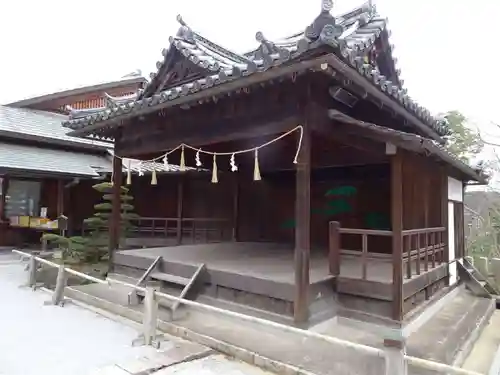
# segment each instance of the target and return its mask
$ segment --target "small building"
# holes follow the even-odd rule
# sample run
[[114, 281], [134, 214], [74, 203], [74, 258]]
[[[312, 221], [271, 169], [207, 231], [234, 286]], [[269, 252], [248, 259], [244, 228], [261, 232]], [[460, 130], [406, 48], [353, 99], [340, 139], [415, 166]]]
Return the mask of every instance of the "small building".
[[60, 124], [68, 118], [67, 107], [84, 109], [102, 105], [106, 100], [109, 92], [122, 97], [134, 92], [146, 82], [143, 77], [131, 76], [117, 81], [75, 89], [23, 100], [0, 106], [0, 246], [18, 246], [26, 244], [40, 244], [39, 239], [42, 232], [57, 230], [56, 218], [63, 214], [69, 218], [70, 231], [77, 232], [81, 230], [83, 219], [93, 214], [93, 205], [101, 198], [92, 188], [111, 168], [112, 143], [95, 139], [84, 139], [67, 136]]
[[[117, 252], [114, 260], [123, 272], [145, 270], [158, 255], [164, 255], [163, 268], [178, 276], [189, 277], [201, 262], [207, 265], [203, 294], [303, 322], [333, 313], [339, 308], [381, 316], [400, 321], [419, 304], [458, 282], [456, 260], [464, 256], [463, 195], [465, 183], [485, 183], [482, 174], [447, 153], [442, 146], [449, 131], [446, 123], [437, 119], [408, 96], [394, 59], [386, 20], [378, 15], [371, 1], [340, 16], [331, 14], [332, 1], [323, 1], [318, 16], [295, 35], [273, 42], [257, 31], [255, 50], [237, 54], [203, 37], [178, 17], [180, 26], [147, 86], [132, 99], [86, 117], [75, 116], [63, 124], [73, 136], [114, 138], [116, 156], [113, 163], [115, 199], [123, 182], [122, 157], [204, 167], [213, 171], [202, 186], [194, 184], [185, 193], [171, 193], [172, 184], [157, 184], [154, 202], [158, 218], [167, 218], [166, 207], [178, 206], [179, 246]], [[184, 244], [184, 229], [179, 229], [185, 217], [195, 222], [201, 216], [229, 224], [230, 232], [214, 244]], [[113, 248], [118, 248], [118, 220], [113, 220]], [[192, 178], [182, 175], [178, 179], [189, 185]]]

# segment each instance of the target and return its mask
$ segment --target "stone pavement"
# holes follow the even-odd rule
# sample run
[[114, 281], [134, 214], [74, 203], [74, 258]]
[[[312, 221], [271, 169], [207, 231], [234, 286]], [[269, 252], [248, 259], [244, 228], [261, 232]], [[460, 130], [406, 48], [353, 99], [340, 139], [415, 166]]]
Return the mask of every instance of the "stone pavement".
[[112, 365], [103, 367], [94, 371], [90, 371], [88, 375], [143, 375], [150, 374], [155, 375], [178, 374], [227, 375], [266, 375], [266, 372], [245, 363], [229, 359], [221, 354], [217, 354], [208, 348], [195, 344], [184, 341], [177, 344], [165, 350], [161, 349], [156, 353], [136, 358], [130, 358], [124, 361], [120, 361]]
[[49, 295], [41, 291], [32, 292], [29, 288], [19, 288], [26, 280], [24, 265], [19, 263], [16, 257], [6, 254], [0, 254], [0, 293], [2, 300], [0, 311], [0, 375], [118, 375], [141, 374], [145, 370], [158, 370], [157, 374], [181, 373], [231, 375], [265, 375], [263, 371], [255, 367], [217, 355], [205, 347], [172, 337], [164, 342], [160, 350], [144, 346], [132, 347], [131, 343], [137, 336], [137, 330], [131, 325], [126, 325], [122, 322], [111, 320], [86, 309], [67, 303], [64, 308], [53, 306], [44, 306], [44, 302], [50, 299]]

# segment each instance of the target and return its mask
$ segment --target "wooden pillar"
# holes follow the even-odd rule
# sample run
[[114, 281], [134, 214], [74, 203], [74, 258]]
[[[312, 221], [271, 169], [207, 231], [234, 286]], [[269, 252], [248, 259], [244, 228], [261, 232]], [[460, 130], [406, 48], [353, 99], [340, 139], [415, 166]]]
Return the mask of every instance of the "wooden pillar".
[[329, 224], [329, 271], [331, 275], [338, 276], [340, 275], [341, 249], [340, 236], [339, 230], [340, 228], [340, 223], [332, 220]]
[[239, 205], [239, 198], [240, 190], [239, 181], [239, 177], [238, 173], [235, 173], [233, 179], [233, 209], [232, 232], [232, 241], [237, 242], [238, 240], [238, 227]]
[[64, 209], [64, 181], [61, 179], [59, 179], [57, 185], [57, 217], [63, 215]]
[[5, 176], [0, 176], [0, 245], [6, 245], [7, 243], [5, 236], [6, 238], [6, 226], [3, 222], [7, 219], [5, 216], [5, 198], [7, 193], [8, 187], [8, 177], [4, 175]]
[[177, 190], [177, 244], [181, 244], [182, 242], [182, 224], [183, 213], [184, 191], [184, 186], [185, 182], [184, 175], [180, 175], [178, 179]]
[[[430, 173], [427, 164], [424, 164], [423, 173], [422, 172], [423, 180], [423, 213], [424, 218], [423, 227], [428, 228], [430, 227], [429, 222], [429, 213], [430, 191], [431, 193], [430, 184]], [[428, 248], [430, 239], [428, 233], [424, 233], [422, 246], [425, 250], [424, 261], [425, 262], [424, 267], [424, 271], [428, 271], [429, 267], [429, 261]]]
[[309, 126], [306, 122], [296, 170], [296, 187], [295, 220], [296, 224], [295, 231], [295, 248], [294, 257], [295, 279], [294, 318], [295, 322], [300, 323], [306, 322], [309, 317], [309, 275], [310, 253], [310, 194], [311, 150], [311, 135]]
[[391, 209], [392, 235], [392, 249], [393, 281], [392, 290], [393, 304], [392, 319], [401, 321], [403, 317], [403, 277], [402, 273], [403, 239], [402, 233], [403, 229], [403, 189], [402, 166], [402, 158], [401, 151], [397, 150], [395, 154], [391, 156]]
[[6, 196], [8, 188], [8, 177], [4, 175], [5, 176], [0, 176], [1, 181], [0, 182], [0, 221], [1, 221], [7, 218], [5, 218], [5, 204]]
[[120, 199], [122, 182], [122, 159], [117, 157], [113, 157], [112, 194], [112, 209], [109, 227], [109, 271], [111, 272], [114, 266], [113, 262], [115, 250], [119, 248], [121, 213], [121, 203]]

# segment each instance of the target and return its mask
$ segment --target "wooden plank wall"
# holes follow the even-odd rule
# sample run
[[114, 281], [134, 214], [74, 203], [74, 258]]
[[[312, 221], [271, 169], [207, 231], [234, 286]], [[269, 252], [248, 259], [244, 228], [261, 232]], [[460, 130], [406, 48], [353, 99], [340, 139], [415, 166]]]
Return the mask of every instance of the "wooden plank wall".
[[[340, 168], [334, 173], [324, 173], [320, 176], [313, 176], [311, 191], [311, 212], [312, 243], [317, 247], [328, 248], [328, 223], [332, 220], [339, 221], [343, 227], [366, 228], [366, 215], [374, 212], [389, 218], [389, 187], [388, 176], [367, 176], [354, 179], [337, 177]], [[262, 181], [253, 181], [251, 171], [239, 171], [237, 176], [240, 183], [238, 202], [238, 240], [243, 241], [263, 241], [287, 243], [294, 243], [295, 196], [295, 171], [270, 173], [262, 172]], [[229, 172], [219, 174], [219, 184], [211, 183], [211, 174], [185, 175], [183, 217], [214, 218], [224, 218], [232, 221], [234, 214], [234, 174]], [[154, 186], [150, 185], [150, 175], [134, 178], [131, 191], [134, 196], [135, 211], [139, 216], [158, 217], [177, 217], [177, 186], [180, 175], [158, 176], [158, 185]], [[351, 186], [356, 190], [352, 196], [344, 197], [327, 196], [327, 192], [334, 188]], [[333, 215], [327, 213], [329, 206], [336, 201], [348, 202], [349, 210]], [[369, 244], [372, 249], [380, 251], [390, 251], [390, 242], [381, 246], [381, 239], [372, 237]], [[359, 249], [360, 238], [346, 238], [343, 242], [344, 248]]]
[[437, 165], [424, 157], [406, 152], [403, 152], [403, 230], [442, 226], [441, 200], [442, 184], [442, 169]]

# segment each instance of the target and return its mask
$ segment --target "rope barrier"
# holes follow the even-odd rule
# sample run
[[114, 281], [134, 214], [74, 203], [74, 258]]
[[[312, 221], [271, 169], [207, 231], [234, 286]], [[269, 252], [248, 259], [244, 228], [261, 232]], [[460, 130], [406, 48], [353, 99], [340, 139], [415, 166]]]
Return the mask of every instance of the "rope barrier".
[[[162, 160], [166, 170], [169, 170], [168, 156], [173, 153], [179, 150], [181, 151], [179, 167], [179, 171], [186, 171], [185, 155], [184, 155], [186, 148], [196, 152], [195, 163], [197, 167], [201, 167], [200, 154], [213, 156], [212, 177], [212, 183], [218, 183], [217, 172], [217, 167], [216, 156], [230, 156], [230, 167], [232, 172], [239, 170], [235, 160], [235, 156], [247, 153], [254, 153], [254, 180], [261, 180], [258, 158], [258, 151], [263, 148], [267, 147], [280, 140], [298, 131], [299, 137], [297, 148], [293, 161], [294, 164], [297, 164], [303, 140], [303, 125], [298, 125], [292, 129], [258, 146], [239, 150], [235, 150], [227, 152], [215, 152], [209, 151], [183, 143], [157, 157], [146, 160], [140, 160], [138, 174], [143, 177], [144, 173], [141, 167], [143, 163], [156, 163]], [[131, 159], [113, 154], [113, 158], [117, 158], [121, 160], [128, 160], [126, 185], [131, 185]], [[157, 185], [156, 169], [153, 164], [151, 185]], [[111, 182], [113, 182], [114, 176], [114, 171], [112, 171]]]

